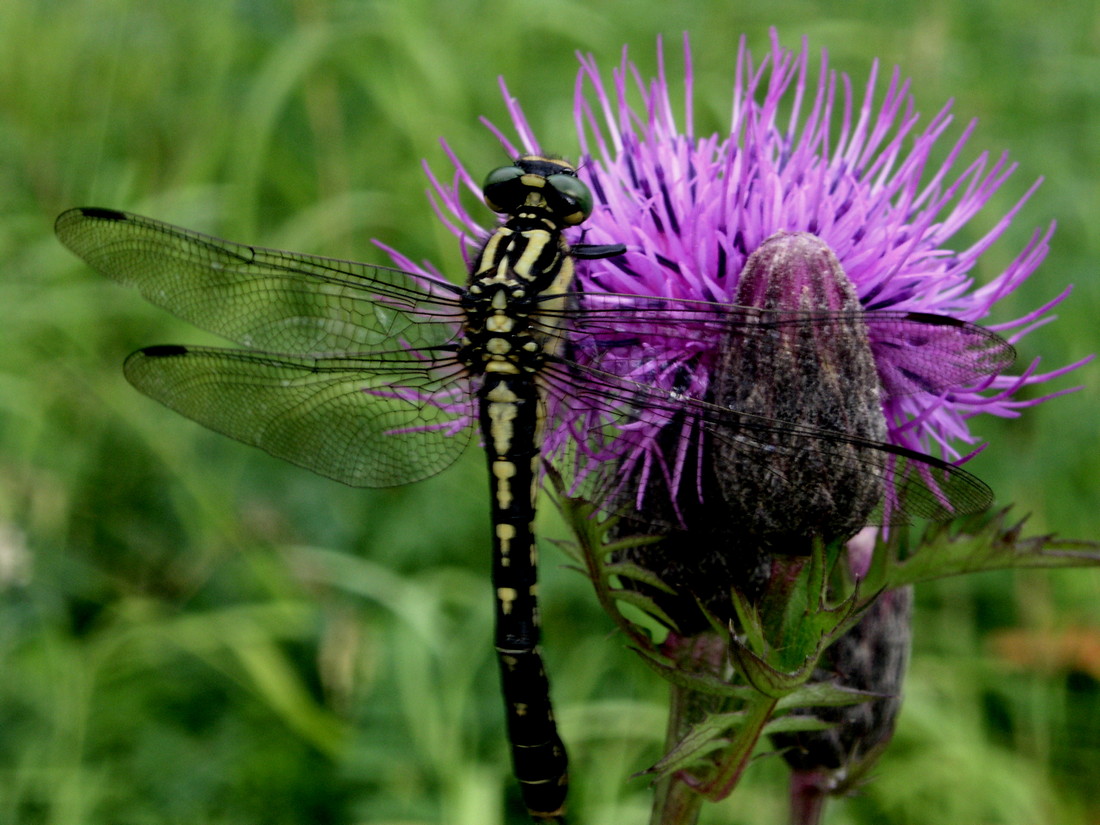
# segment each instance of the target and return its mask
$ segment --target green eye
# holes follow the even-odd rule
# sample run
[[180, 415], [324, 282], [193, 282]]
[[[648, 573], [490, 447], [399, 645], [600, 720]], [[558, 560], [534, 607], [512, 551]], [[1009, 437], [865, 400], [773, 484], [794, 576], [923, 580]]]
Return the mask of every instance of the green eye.
[[591, 213], [593, 209], [593, 197], [588, 187], [580, 180], [574, 176], [563, 174], [554, 174], [547, 177], [547, 182], [572, 209], [562, 216], [563, 222], [569, 225], [575, 225], [584, 221]]
[[483, 187], [483, 196], [487, 205], [494, 211], [502, 213], [512, 211], [516, 205], [515, 198], [517, 191], [517, 187], [511, 185], [526, 173], [518, 167], [513, 165], [494, 169], [486, 177]]

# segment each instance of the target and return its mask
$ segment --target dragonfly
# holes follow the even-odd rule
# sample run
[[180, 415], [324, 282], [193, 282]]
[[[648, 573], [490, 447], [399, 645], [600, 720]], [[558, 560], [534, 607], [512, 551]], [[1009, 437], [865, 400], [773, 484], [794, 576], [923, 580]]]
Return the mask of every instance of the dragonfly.
[[[820, 457], [856, 454], [861, 470], [892, 491], [891, 519], [946, 519], [988, 507], [993, 493], [982, 481], [953, 463], [900, 446], [834, 430], [779, 420], [720, 404], [692, 379], [715, 365], [705, 354], [719, 344], [786, 328], [824, 330], [852, 323], [851, 312], [777, 312], [720, 303], [578, 290], [577, 266], [615, 266], [629, 254], [626, 245], [570, 244], [567, 234], [591, 216], [595, 200], [573, 165], [557, 157], [527, 155], [489, 173], [483, 189], [487, 206], [504, 217], [474, 259], [464, 287], [423, 273], [236, 243], [116, 209], [78, 206], [58, 216], [57, 238], [90, 266], [187, 321], [236, 343], [239, 348], [158, 345], [136, 350], [124, 363], [125, 376], [137, 389], [190, 419], [329, 478], [355, 487], [387, 487], [428, 478], [452, 465], [478, 431], [488, 462], [496, 645], [514, 773], [533, 821], [563, 822], [568, 780], [568, 757], [555, 723], [541, 651], [534, 520], [542, 470], [549, 460], [608, 509], [653, 525], [645, 483], [655, 464], [625, 458], [641, 433], [690, 428], [706, 443], [719, 443], [766, 463], [779, 452]], [[883, 400], [967, 386], [1010, 365], [1015, 352], [999, 335], [969, 322], [918, 312], [871, 310], [859, 313], [873, 347], [890, 347], [894, 372], [881, 376]], [[575, 449], [547, 448], [548, 433], [568, 431]], [[690, 497], [692, 485], [650, 484], [663, 495]], [[675, 366], [666, 361], [670, 343], [691, 354]], [[678, 507], [665, 505], [662, 518], [674, 519]], [[666, 460], [656, 464], [675, 466], [674, 443]]]

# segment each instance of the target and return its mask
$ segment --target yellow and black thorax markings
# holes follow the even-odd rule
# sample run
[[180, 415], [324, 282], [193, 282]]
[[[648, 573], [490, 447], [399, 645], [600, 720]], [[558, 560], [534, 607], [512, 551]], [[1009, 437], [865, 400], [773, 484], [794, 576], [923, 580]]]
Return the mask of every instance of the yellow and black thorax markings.
[[[572, 175], [572, 167], [560, 160], [532, 157], [521, 159], [512, 175], [495, 189], [487, 183], [486, 200], [495, 209], [509, 212], [509, 218], [487, 241], [474, 265], [465, 297], [466, 320], [460, 356], [474, 374], [481, 374], [481, 415], [495, 488], [495, 504], [498, 512], [519, 516], [514, 507], [519, 497], [533, 508], [537, 475], [538, 449], [543, 423], [537, 376], [548, 355], [555, 353], [561, 343], [547, 314], [563, 306], [574, 278], [574, 263], [562, 232], [565, 227], [587, 215], [587, 206], [569, 201], [548, 181]], [[511, 542], [504, 538], [500, 548], [506, 563], [510, 561]], [[502, 195], [504, 203], [495, 202], [494, 195]]]
[[[532, 376], [541, 368], [546, 356], [558, 350], [560, 338], [546, 331], [551, 324], [546, 313], [563, 307], [574, 272], [573, 262], [560, 234], [541, 230], [514, 230], [505, 224], [491, 238], [481, 256], [482, 265], [472, 278], [466, 296], [466, 322], [460, 355], [473, 372], [502, 373]], [[538, 331], [532, 328], [531, 319], [538, 319]]]
[[[507, 182], [509, 197], [515, 201], [509, 208], [510, 218], [488, 239], [473, 268], [466, 294], [466, 326], [462, 358], [475, 371], [526, 374], [536, 373], [543, 363], [543, 356], [557, 350], [558, 337], [547, 334], [536, 335], [530, 328], [530, 318], [562, 307], [574, 278], [574, 263], [561, 230], [588, 213], [579, 205], [569, 215], [562, 216], [561, 196], [546, 181], [550, 169], [572, 170], [563, 160], [525, 157], [525, 169], [536, 163], [542, 174], [525, 173]], [[488, 184], [485, 197], [494, 208], [504, 210], [508, 204], [494, 204]], [[543, 331], [549, 326], [544, 316], [538, 325]], [[565, 177], [564, 172], [552, 177]]]

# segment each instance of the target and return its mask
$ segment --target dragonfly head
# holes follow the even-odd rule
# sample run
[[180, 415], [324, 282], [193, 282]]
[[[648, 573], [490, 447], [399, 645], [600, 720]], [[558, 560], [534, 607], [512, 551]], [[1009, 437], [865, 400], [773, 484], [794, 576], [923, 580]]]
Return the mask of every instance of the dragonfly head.
[[593, 210], [593, 197], [586, 184], [577, 177], [575, 167], [561, 159], [530, 155], [518, 158], [513, 165], [494, 169], [486, 178], [483, 189], [486, 203], [493, 211], [514, 216], [526, 208], [547, 213], [557, 226], [575, 226], [587, 219]]

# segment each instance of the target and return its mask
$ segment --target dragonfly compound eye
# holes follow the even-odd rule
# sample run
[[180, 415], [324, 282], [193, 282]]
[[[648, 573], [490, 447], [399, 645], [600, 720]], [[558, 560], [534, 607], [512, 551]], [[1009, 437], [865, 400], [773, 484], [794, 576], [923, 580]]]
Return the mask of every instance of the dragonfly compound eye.
[[487, 176], [483, 186], [483, 196], [487, 206], [495, 212], [502, 213], [511, 213], [522, 203], [525, 197], [525, 189], [520, 179], [525, 173], [523, 169], [515, 165], [493, 169]]
[[570, 226], [580, 224], [589, 217], [593, 209], [593, 196], [585, 183], [573, 175], [569, 174], [552, 174], [546, 180], [552, 192], [556, 194], [554, 208], [562, 223]]

